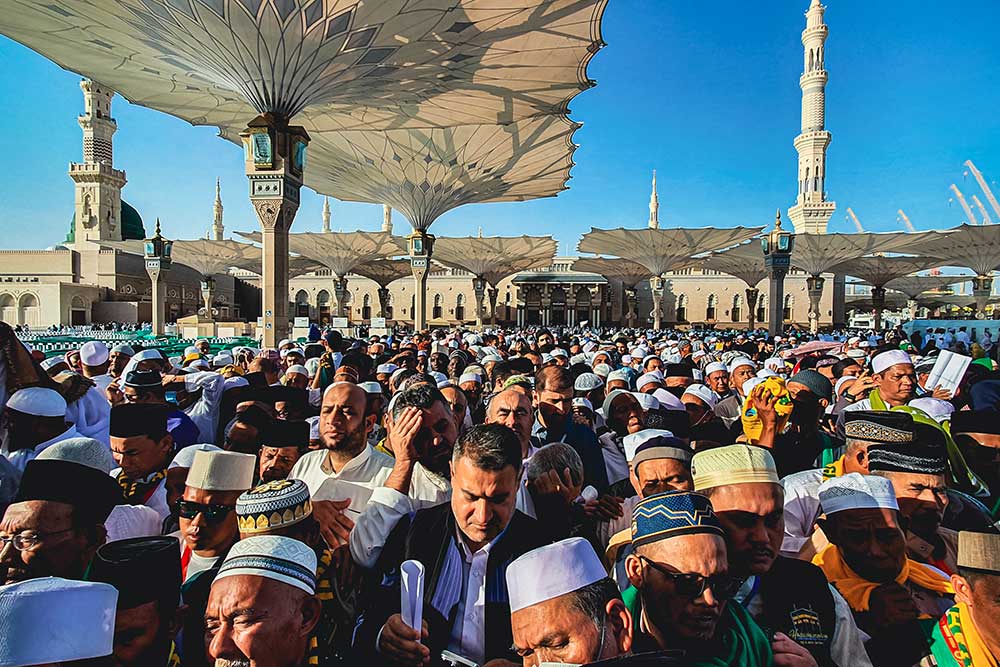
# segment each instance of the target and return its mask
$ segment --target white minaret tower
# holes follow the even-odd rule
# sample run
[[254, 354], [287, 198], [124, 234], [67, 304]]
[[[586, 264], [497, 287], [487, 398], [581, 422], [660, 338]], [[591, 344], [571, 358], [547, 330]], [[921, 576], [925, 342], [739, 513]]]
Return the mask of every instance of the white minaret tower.
[[331, 231], [330, 223], [331, 219], [331, 212], [329, 204], [329, 197], [324, 197], [324, 204], [322, 212], [322, 233], [330, 233]]
[[387, 204], [383, 204], [383, 216], [382, 231], [392, 234], [393, 230], [392, 213], [392, 208]]
[[659, 228], [658, 211], [659, 207], [656, 183], [656, 173], [654, 169], [653, 173], [652, 184], [652, 190], [649, 205], [649, 216], [648, 227], [655, 229]]
[[802, 96], [801, 132], [793, 142], [798, 155], [798, 191], [796, 204], [789, 209], [788, 216], [792, 222], [796, 233], [825, 233], [830, 219], [836, 207], [835, 203], [826, 199], [825, 185], [826, 169], [826, 151], [832, 136], [825, 128], [825, 87], [829, 78], [824, 66], [825, 58], [825, 44], [829, 29], [822, 19], [825, 9], [818, 0], [812, 0], [806, 15], [806, 27], [802, 34], [802, 41], [804, 48], [804, 71], [800, 79]]
[[80, 249], [97, 248], [86, 242], [93, 240], [122, 240], [121, 219], [121, 190], [127, 181], [125, 172], [113, 167], [113, 136], [117, 129], [116, 121], [111, 117], [111, 101], [115, 92], [85, 78], [79, 85], [84, 95], [85, 111], [77, 118], [83, 133], [83, 162], [69, 164], [69, 175], [75, 183], [75, 219], [73, 243]]
[[221, 199], [221, 186], [220, 179], [217, 177], [216, 194], [213, 209], [212, 240], [221, 241], [224, 237], [223, 212], [223, 205]]

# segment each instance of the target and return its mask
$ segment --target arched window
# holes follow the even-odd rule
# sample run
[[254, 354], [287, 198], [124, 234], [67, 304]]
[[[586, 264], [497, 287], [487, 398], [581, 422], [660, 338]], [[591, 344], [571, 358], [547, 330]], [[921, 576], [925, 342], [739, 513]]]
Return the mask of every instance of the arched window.
[[11, 325], [17, 325], [17, 311], [14, 297], [9, 294], [0, 294], [0, 319]]
[[366, 293], [363, 298], [362, 307], [362, 320], [371, 320], [371, 300], [370, 295]]
[[713, 321], [717, 319], [718, 297], [714, 294], [710, 294], [707, 300], [706, 313], [706, 320]]
[[390, 292], [386, 303], [384, 315], [386, 319], [393, 319], [394, 302], [394, 298], [392, 293]]
[[808, 66], [807, 71], [813, 71], [815, 64], [814, 56], [815, 58], [815, 52], [810, 49], [808, 57]]
[[758, 297], [757, 304], [757, 315], [755, 319], [759, 324], [767, 321], [767, 295], [762, 294]]
[[743, 296], [738, 294], [734, 296], [731, 311], [731, 318], [732, 322], [740, 322], [742, 319]]
[[316, 299], [317, 307], [317, 314], [320, 325], [328, 325], [330, 322], [331, 313], [329, 304], [330, 300], [330, 293], [326, 290], [321, 290], [317, 295]]
[[684, 293], [678, 296], [676, 308], [676, 318], [678, 322], [683, 323], [688, 321], [687, 311], [688, 307], [688, 298]]
[[465, 317], [465, 295], [462, 293], [458, 293], [456, 300], [455, 315], [455, 319], [459, 321], [464, 321]]
[[790, 294], [785, 295], [783, 307], [783, 321], [789, 321], [793, 319], [794, 297]]
[[443, 312], [442, 304], [443, 302], [441, 294], [435, 294], [433, 298], [432, 319], [438, 320], [442, 318]]
[[305, 290], [299, 290], [295, 297], [295, 317], [309, 317], [310, 313], [309, 296]]
[[26, 293], [20, 297], [19, 304], [20, 315], [19, 313], [20, 323], [32, 326], [38, 326], [39, 322], [39, 303], [37, 298], [34, 294]]

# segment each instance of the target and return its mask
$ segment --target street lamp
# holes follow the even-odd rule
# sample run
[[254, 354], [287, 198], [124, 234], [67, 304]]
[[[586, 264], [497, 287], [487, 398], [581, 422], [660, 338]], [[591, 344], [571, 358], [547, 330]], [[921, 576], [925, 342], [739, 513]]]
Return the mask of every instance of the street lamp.
[[784, 280], [790, 267], [790, 259], [794, 244], [794, 234], [781, 229], [780, 209], [776, 214], [775, 229], [761, 239], [762, 250], [765, 257], [765, 266], [769, 274], [769, 335], [774, 336], [779, 335], [782, 330], [783, 318], [784, 286]]
[[162, 292], [162, 275], [169, 271], [171, 264], [172, 241], [162, 237], [159, 220], [157, 217], [154, 237], [144, 240], [144, 251], [145, 267], [151, 281], [152, 289], [152, 320], [153, 334], [158, 336], [164, 334], [165, 304]]
[[430, 268], [430, 263], [435, 237], [419, 229], [407, 237], [408, 247], [411, 264], [411, 269], [415, 279], [415, 290], [414, 311], [413, 315], [415, 332], [421, 331], [426, 325], [426, 283]]
[[649, 279], [651, 289], [653, 310], [652, 309], [653, 323], [654, 330], [661, 330], [662, 306], [662, 299], [665, 287], [665, 281], [662, 275], [654, 276]]
[[218, 311], [213, 306], [216, 282], [214, 278], [206, 275], [200, 283], [201, 295], [204, 305], [201, 314], [208, 320], [212, 320]]

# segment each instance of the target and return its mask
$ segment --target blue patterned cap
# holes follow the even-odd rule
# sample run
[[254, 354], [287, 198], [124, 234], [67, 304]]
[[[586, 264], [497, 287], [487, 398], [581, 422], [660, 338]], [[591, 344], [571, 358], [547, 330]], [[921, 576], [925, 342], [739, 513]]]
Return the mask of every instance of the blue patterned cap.
[[638, 503], [633, 511], [631, 529], [633, 547], [652, 542], [684, 535], [704, 533], [724, 536], [723, 530], [715, 514], [709, 498], [701, 494], [687, 491], [669, 491], [644, 498]]

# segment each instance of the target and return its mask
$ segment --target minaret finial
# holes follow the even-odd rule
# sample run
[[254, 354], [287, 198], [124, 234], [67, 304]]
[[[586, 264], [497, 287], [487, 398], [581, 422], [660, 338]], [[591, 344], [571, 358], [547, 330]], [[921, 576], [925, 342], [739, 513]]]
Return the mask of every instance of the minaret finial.
[[781, 226], [782, 222], [780, 214], [780, 209], [777, 209], [776, 211], [775, 226], [775, 230], [781, 230]]
[[322, 231], [325, 233], [330, 233], [331, 231], [330, 225], [331, 213], [329, 202], [329, 197], [324, 197], [324, 204], [322, 212], [322, 220], [323, 224]]
[[648, 227], [654, 229], [659, 228], [658, 211], [659, 207], [655, 168], [653, 171], [652, 188], [649, 205], [649, 214]]
[[156, 220], [155, 229], [155, 236], [160, 236], [161, 234], [161, 227], [160, 220], [157, 216]]
[[213, 221], [209, 238], [218, 241], [223, 240], [224, 236], [223, 213], [223, 205], [221, 199], [221, 179], [217, 177], [215, 201], [213, 207]]

